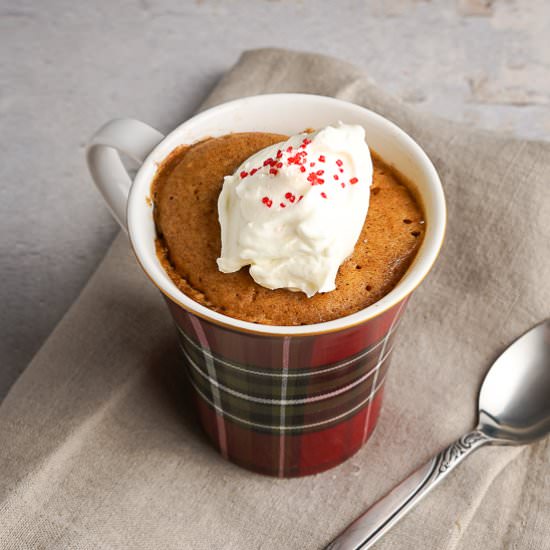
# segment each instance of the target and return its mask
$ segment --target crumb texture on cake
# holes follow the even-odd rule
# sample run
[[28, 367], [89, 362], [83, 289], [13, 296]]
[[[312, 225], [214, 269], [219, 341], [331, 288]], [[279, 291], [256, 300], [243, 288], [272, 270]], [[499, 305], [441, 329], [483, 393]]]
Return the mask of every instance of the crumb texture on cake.
[[207, 139], [191, 146], [176, 148], [160, 167], [153, 183], [152, 193], [158, 237], [157, 253], [168, 274], [182, 292], [211, 309], [241, 320], [270, 325], [302, 325], [328, 321], [354, 313], [372, 304], [388, 293], [400, 280], [411, 263], [421, 243], [425, 229], [422, 210], [402, 177], [373, 153], [374, 174], [368, 215], [352, 255], [341, 265], [336, 280], [336, 290], [308, 298], [302, 293], [284, 289], [270, 290], [255, 283], [245, 267], [235, 273], [221, 273], [216, 262], [221, 250], [220, 228], [218, 220], [217, 203], [225, 175], [233, 173], [244, 160], [264, 147], [286, 140], [287, 136], [265, 133], [236, 133], [220, 137]]

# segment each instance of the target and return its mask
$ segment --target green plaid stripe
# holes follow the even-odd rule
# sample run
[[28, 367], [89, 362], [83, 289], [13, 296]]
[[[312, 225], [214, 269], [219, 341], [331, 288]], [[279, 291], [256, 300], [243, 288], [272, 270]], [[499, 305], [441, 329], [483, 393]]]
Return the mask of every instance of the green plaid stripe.
[[[229, 410], [225, 404], [220, 408], [215, 405], [210, 396], [205, 393], [191, 380], [192, 384], [197, 392], [209, 405], [227, 418], [248, 428], [257, 431], [276, 434], [298, 434], [320, 429], [325, 429], [340, 423], [355, 414], [366, 406], [375, 398], [385, 381], [385, 374], [379, 378], [376, 386], [373, 391], [362, 392], [354, 404], [350, 402], [342, 411], [342, 406], [338, 405], [322, 411], [322, 414], [304, 416], [302, 412], [298, 415], [299, 423], [292, 423], [297, 415], [288, 415], [289, 407], [284, 407], [286, 421], [284, 425], [280, 422], [280, 412], [282, 407], [272, 407], [271, 414], [266, 414], [264, 418], [254, 414], [244, 414], [256, 409], [250, 408], [239, 415]], [[386, 371], [388, 361], [386, 361]]]
[[[378, 379], [377, 386], [382, 386], [391, 353], [391, 342], [387, 342], [387, 352], [381, 358], [379, 346], [372, 346], [373, 353], [359, 353], [357, 357], [328, 367], [309, 371], [309, 376], [290, 376], [283, 381], [277, 370], [275, 376], [270, 376], [271, 371], [260, 371], [218, 360], [210, 353], [216, 368], [216, 380], [212, 379], [207, 372], [202, 348], [189, 339], [186, 335], [182, 335], [181, 342], [192, 384], [202, 397], [214, 407], [213, 391], [219, 393], [221, 412], [229, 418], [259, 430], [273, 432], [300, 432], [318, 427], [327, 427], [358, 411], [372, 399], [379, 387], [373, 388], [374, 379]], [[380, 371], [377, 376], [373, 376], [376, 369]]]

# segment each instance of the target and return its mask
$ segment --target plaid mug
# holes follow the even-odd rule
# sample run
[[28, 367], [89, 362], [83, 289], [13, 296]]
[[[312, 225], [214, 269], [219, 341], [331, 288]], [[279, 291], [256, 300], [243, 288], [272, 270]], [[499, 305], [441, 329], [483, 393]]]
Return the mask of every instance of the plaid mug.
[[[404, 132], [385, 118], [360, 106], [333, 98], [303, 94], [271, 94], [240, 99], [206, 110], [181, 125], [167, 136], [136, 120], [122, 119], [107, 122], [91, 139], [87, 152], [88, 164], [93, 178], [115, 218], [128, 233], [137, 259], [148, 276], [163, 294], [176, 325], [181, 348], [203, 428], [222, 456], [243, 467], [268, 475], [290, 477], [317, 473], [337, 465], [352, 455], [366, 442], [376, 425], [382, 402], [384, 385], [399, 323], [410, 295], [428, 273], [436, 259], [444, 237], [446, 210], [442, 186], [435, 169], [423, 150]], [[414, 183], [425, 213], [426, 233], [415, 260], [395, 288], [379, 301], [354, 314], [327, 322], [302, 326], [273, 326], [250, 323], [215, 312], [194, 301], [177, 288], [164, 270], [156, 255], [153, 209], [150, 199], [150, 187], [158, 166], [176, 146], [192, 143], [205, 137], [237, 132], [253, 131], [294, 134], [306, 128], [322, 127], [339, 121], [363, 125], [369, 146]], [[142, 163], [133, 183], [122, 164], [120, 152]]]

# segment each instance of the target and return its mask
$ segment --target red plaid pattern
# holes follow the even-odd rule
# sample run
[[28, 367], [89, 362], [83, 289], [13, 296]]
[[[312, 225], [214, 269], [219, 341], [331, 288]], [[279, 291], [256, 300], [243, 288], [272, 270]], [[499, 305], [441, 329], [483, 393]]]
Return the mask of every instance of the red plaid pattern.
[[383, 388], [400, 319], [406, 304], [405, 300], [381, 314], [358, 325], [333, 332], [307, 336], [269, 336], [245, 332], [218, 325], [189, 313], [174, 302], [167, 300], [177, 328], [190, 382], [193, 388], [202, 425], [211, 440], [224, 457], [242, 466], [261, 473], [281, 477], [301, 476], [317, 473], [337, 465], [351, 456], [365, 443], [376, 425], [382, 401]]

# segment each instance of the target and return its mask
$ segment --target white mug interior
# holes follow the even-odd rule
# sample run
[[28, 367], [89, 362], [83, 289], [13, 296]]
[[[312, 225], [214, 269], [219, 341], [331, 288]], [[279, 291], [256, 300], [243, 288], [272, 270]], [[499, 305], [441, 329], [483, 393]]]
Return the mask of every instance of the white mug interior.
[[[152, 150], [137, 173], [130, 191], [127, 208], [128, 233], [137, 258], [146, 273], [164, 294], [187, 310], [210, 321], [236, 329], [268, 335], [306, 335], [340, 330], [363, 322], [394, 306], [413, 291], [428, 273], [436, 259], [443, 241], [446, 222], [446, 209], [442, 185], [434, 166], [420, 146], [402, 130], [384, 117], [357, 105], [333, 98], [304, 94], [269, 94], [235, 100], [207, 110], [186, 121], [175, 129]], [[338, 122], [363, 125], [368, 145], [381, 156], [384, 161], [394, 167], [413, 183], [422, 202], [426, 221], [426, 232], [420, 248], [413, 262], [399, 283], [384, 297], [368, 307], [353, 314], [327, 322], [301, 326], [282, 326], [262, 325], [236, 319], [214, 311], [196, 302], [177, 288], [162, 266], [156, 254], [155, 243], [156, 234], [153, 216], [153, 206], [150, 199], [151, 185], [159, 165], [177, 146], [193, 143], [206, 137], [214, 137], [234, 132], [258, 131], [286, 134], [296, 134], [307, 128], [318, 128]]]

